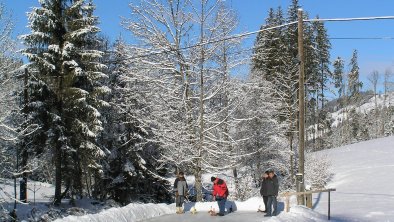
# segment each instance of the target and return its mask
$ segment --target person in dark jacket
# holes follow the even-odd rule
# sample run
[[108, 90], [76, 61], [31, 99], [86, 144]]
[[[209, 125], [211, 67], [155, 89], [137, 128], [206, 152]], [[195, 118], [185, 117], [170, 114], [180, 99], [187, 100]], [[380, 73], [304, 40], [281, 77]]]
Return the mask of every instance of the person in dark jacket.
[[[269, 171], [266, 188], [267, 188], [267, 194], [268, 198], [267, 203], [267, 213], [265, 216], [265, 217], [276, 216], [277, 214], [277, 198], [279, 190], [279, 182], [277, 177], [273, 170], [269, 170]], [[272, 210], [273, 207], [273, 212]]]
[[218, 204], [219, 208], [219, 213], [216, 215], [220, 216], [224, 216], [225, 212], [225, 205], [227, 198], [229, 194], [227, 186], [224, 180], [215, 177], [211, 177], [211, 182], [213, 182], [213, 191], [212, 196], [213, 194], [213, 200], [216, 200]]
[[265, 210], [261, 212], [267, 213], [265, 212], [267, 212], [267, 207], [268, 197], [267, 188], [268, 174], [269, 172], [267, 171], [266, 170], [262, 176], [262, 179], [260, 189], [260, 193], [263, 198], [264, 205], [265, 209], [264, 207]]
[[188, 186], [184, 176], [184, 174], [183, 172], [179, 172], [178, 176], [175, 181], [174, 184], [174, 189], [176, 193], [176, 213], [179, 214], [183, 213], [183, 204], [184, 200], [187, 195], [188, 190]]

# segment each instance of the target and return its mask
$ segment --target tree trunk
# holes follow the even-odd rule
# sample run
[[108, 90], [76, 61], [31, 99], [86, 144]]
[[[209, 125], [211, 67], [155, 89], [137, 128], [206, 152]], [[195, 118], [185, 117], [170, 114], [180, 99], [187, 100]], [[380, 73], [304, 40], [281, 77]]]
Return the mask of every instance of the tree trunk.
[[234, 181], [235, 187], [235, 199], [238, 200], [239, 196], [239, 184], [238, 175], [236, 167], [234, 167], [233, 170]]
[[[63, 153], [62, 151], [63, 141], [58, 139], [62, 136], [60, 131], [58, 129], [57, 136], [57, 140], [55, 143], [55, 149], [54, 154], [55, 158], [55, 193], [54, 204], [58, 206], [61, 202], [62, 196], [61, 190], [62, 186], [62, 169]], [[58, 112], [62, 122], [63, 122], [65, 118], [63, 111], [63, 87], [64, 69], [63, 58], [57, 61], [56, 67], [58, 71], [57, 75], [59, 81], [57, 88], [57, 106]], [[58, 29], [56, 34], [54, 37], [56, 42], [58, 42], [61, 51], [63, 50], [65, 29], [62, 19], [59, 19], [56, 25]], [[54, 10], [54, 12], [58, 18], [64, 18], [63, 17], [63, 1], [58, 1]]]
[[[57, 135], [58, 140], [56, 141], [55, 146], [55, 192], [54, 205], [59, 206], [61, 202], [62, 196], [61, 192], [62, 182], [62, 140], [60, 140], [61, 135], [61, 132], [58, 132]], [[59, 81], [59, 92], [58, 99], [59, 97], [58, 106], [58, 111], [60, 115], [59, 116], [63, 117], [63, 102], [62, 98], [63, 82], [63, 77], [61, 73]]]
[[[199, 140], [198, 157], [196, 169], [196, 177], [195, 179], [196, 181], [197, 201], [202, 201], [203, 198], [202, 193], [202, 184], [201, 177], [202, 171], [201, 173], [202, 168], [201, 163], [203, 157], [202, 156], [203, 149], [204, 143], [204, 87], [204, 68], [205, 56], [204, 47], [202, 44], [201, 48], [200, 69], [200, 86], [199, 109]], [[204, 1], [202, 0], [201, 3], [201, 16], [200, 38], [201, 45], [204, 41], [204, 22], [205, 17], [204, 12]]]
[[295, 179], [294, 181], [295, 176], [294, 171], [294, 159], [293, 142], [293, 133], [290, 133], [289, 137], [290, 149], [290, 173], [291, 181], [294, 185]]
[[[23, 143], [23, 148], [21, 154], [21, 169], [23, 173], [22, 176], [23, 183], [21, 185], [23, 184], [23, 187], [21, 187], [21, 191], [23, 188], [24, 195], [23, 200], [21, 197], [21, 201], [25, 203], [27, 203], [27, 179], [28, 181], [26, 170], [27, 172], [28, 156], [29, 156], [28, 149], [26, 142], [25, 140]], [[25, 112], [27, 112], [28, 96], [28, 87], [27, 89], [28, 81], [28, 72], [27, 68], [25, 68], [24, 83], [24, 98], [25, 108]], [[25, 116], [25, 117], [27, 121], [27, 113]]]
[[62, 145], [60, 141], [58, 141], [56, 142], [55, 153], [55, 192], [54, 205], [59, 206], [61, 202], [61, 195], [62, 177], [62, 168], [61, 170], [62, 164], [62, 154], [61, 147]]
[[201, 164], [201, 160], [199, 159], [198, 158], [197, 165], [195, 168], [194, 177], [195, 175], [195, 185], [196, 197], [196, 201], [201, 202], [203, 200], [202, 187], [202, 177]]

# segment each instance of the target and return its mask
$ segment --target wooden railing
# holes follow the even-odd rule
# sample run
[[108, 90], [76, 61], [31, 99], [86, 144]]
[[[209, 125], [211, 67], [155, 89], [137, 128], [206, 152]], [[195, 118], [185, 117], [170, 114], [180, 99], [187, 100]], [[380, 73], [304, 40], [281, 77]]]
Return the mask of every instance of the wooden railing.
[[[302, 192], [286, 192], [281, 194], [280, 196], [285, 197], [285, 211], [288, 212], [289, 212], [290, 208], [290, 196], [310, 195], [310, 203], [312, 203], [311, 195], [314, 193], [317, 193], [328, 192], [328, 220], [331, 220], [330, 213], [330, 192], [337, 190], [334, 188], [330, 189], [314, 190]], [[310, 209], [312, 206], [312, 204], [310, 204]]]

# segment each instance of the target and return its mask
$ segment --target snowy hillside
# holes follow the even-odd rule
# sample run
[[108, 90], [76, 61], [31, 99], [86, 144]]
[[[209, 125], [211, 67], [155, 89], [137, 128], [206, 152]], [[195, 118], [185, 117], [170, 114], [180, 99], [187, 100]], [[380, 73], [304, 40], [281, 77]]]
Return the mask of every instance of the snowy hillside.
[[[355, 107], [356, 111], [357, 112], [367, 114], [371, 112], [371, 111], [375, 109], [375, 99], [376, 98], [372, 97], [366, 102], [358, 107], [356, 107], [352, 105], [338, 110], [338, 111], [331, 113], [331, 117], [333, 120], [332, 127], [336, 127], [343, 121], [347, 119], [346, 111], [348, 111]], [[394, 105], [394, 92], [388, 93], [388, 94], [385, 102], [384, 97], [383, 95], [378, 95], [377, 98], [377, 103], [378, 107], [388, 106], [390, 105]]]
[[[331, 200], [331, 208], [332, 217], [337, 221], [394, 221], [394, 191], [393, 187], [394, 181], [393, 173], [394, 169], [394, 137], [389, 137], [363, 142], [329, 150], [319, 152], [319, 154], [327, 154], [332, 162], [332, 167], [335, 176], [329, 186], [338, 190], [332, 193]], [[327, 194], [323, 194], [314, 198], [315, 206], [315, 211], [325, 214], [327, 213]]]

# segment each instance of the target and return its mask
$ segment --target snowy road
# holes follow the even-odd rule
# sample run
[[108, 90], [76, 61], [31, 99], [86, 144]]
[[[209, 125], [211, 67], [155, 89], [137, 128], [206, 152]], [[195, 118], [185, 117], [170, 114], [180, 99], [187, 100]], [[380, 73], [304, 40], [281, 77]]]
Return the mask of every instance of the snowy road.
[[188, 212], [187, 213], [180, 215], [167, 215], [155, 218], [148, 220], [145, 221], [148, 222], [201, 222], [205, 221], [214, 222], [242, 222], [240, 221], [249, 222], [260, 222], [266, 220], [264, 219], [268, 220], [268, 218], [264, 218], [264, 214], [263, 213], [251, 212], [238, 212], [232, 213], [222, 217], [217, 216], [215, 217], [210, 216], [208, 213], [200, 213], [194, 214], [194, 215]]
[[[321, 152], [326, 153], [332, 161], [332, 169], [335, 174], [332, 182], [328, 186], [338, 190], [332, 193], [331, 198], [331, 212], [332, 218], [336, 221], [394, 221], [394, 141], [394, 137], [388, 137], [364, 142]], [[325, 193], [320, 196], [315, 195], [314, 200], [316, 204], [315, 210], [323, 214], [327, 215], [327, 194]]]

